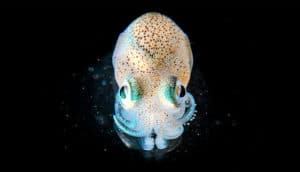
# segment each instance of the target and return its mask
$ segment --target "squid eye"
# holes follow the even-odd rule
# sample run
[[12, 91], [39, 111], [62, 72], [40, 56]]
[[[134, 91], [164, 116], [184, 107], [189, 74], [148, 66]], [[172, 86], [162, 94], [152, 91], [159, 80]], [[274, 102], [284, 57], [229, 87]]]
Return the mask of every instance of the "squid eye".
[[162, 89], [163, 94], [162, 98], [163, 102], [167, 104], [167, 105], [171, 105], [171, 107], [180, 105], [182, 103], [184, 96], [185, 98], [186, 92], [185, 87], [181, 84], [180, 80], [176, 79], [178, 78], [174, 76], [171, 76], [170, 78], [163, 83], [161, 87]]
[[186, 96], [185, 95], [185, 91], [186, 93], [184, 86], [182, 85], [176, 87], [176, 92], [177, 96], [182, 97]]
[[127, 86], [122, 86], [120, 90], [120, 96], [122, 99], [126, 99], [126, 95], [128, 91], [128, 90]]
[[121, 104], [123, 108], [128, 109], [132, 108], [139, 99], [140, 99], [141, 95], [140, 87], [139, 86], [137, 80], [131, 77], [127, 77], [124, 81], [119, 91], [119, 101]]
[[185, 96], [186, 92], [184, 86], [179, 83], [177, 83], [175, 90], [175, 95], [174, 95], [177, 101], [179, 101], [179, 99], [183, 98]]

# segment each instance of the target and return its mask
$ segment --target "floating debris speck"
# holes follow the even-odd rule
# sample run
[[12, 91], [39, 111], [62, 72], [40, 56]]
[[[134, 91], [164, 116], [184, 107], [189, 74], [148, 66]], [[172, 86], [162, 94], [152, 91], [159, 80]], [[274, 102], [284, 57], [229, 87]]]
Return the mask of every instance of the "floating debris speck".
[[215, 123], [217, 126], [221, 124], [221, 121], [217, 120], [216, 119]]
[[70, 115], [69, 114], [65, 114], [65, 118], [68, 119], [70, 118]]
[[98, 80], [100, 78], [99, 74], [93, 74], [93, 76], [92, 76], [94, 80]]
[[231, 117], [231, 113], [229, 113], [228, 112], [227, 117]]
[[102, 80], [101, 84], [103, 85], [101, 86], [106, 86], [107, 83], [106, 80]]
[[104, 116], [98, 113], [97, 112], [96, 120], [97, 120], [99, 125], [101, 125], [101, 126], [105, 124], [105, 121]]
[[88, 71], [90, 72], [94, 72], [94, 67], [88, 67]]

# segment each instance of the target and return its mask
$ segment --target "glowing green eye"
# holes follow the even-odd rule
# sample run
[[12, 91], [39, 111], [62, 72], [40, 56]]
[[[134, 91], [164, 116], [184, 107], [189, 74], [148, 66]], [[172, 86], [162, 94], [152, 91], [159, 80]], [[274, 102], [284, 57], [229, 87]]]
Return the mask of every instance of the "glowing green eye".
[[176, 104], [180, 103], [183, 97], [185, 96], [186, 92], [185, 88], [184, 87], [181, 83], [175, 76], [171, 76], [163, 85], [162, 83], [163, 96], [166, 101], [172, 104]]
[[164, 96], [169, 102], [174, 103], [175, 103], [175, 87], [174, 86], [170, 86], [170, 85], [166, 87], [164, 91]]
[[119, 93], [120, 101], [123, 107], [126, 109], [132, 108], [135, 104], [141, 97], [141, 91], [138, 83], [136, 79], [132, 77], [127, 77], [124, 81], [123, 86], [120, 88]]
[[141, 97], [141, 91], [138, 83], [136, 79], [132, 77], [128, 77], [127, 79], [130, 89], [130, 97], [131, 101], [138, 101]]

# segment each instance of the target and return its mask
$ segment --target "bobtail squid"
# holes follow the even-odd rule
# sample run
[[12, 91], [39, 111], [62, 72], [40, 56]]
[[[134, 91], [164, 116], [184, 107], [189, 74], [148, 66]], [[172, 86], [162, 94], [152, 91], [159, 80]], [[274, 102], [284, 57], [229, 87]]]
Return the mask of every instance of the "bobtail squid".
[[170, 140], [180, 137], [183, 133], [184, 129], [183, 125], [191, 119], [194, 114], [196, 105], [193, 96], [186, 90], [190, 79], [193, 63], [193, 56], [189, 40], [186, 34], [168, 17], [159, 13], [151, 12], [143, 15], [135, 20], [119, 35], [112, 58], [115, 78], [118, 86], [118, 91], [115, 98], [115, 113], [113, 116], [114, 123], [118, 130], [130, 136], [136, 137], [140, 146], [143, 150], [163, 149], [167, 148]]

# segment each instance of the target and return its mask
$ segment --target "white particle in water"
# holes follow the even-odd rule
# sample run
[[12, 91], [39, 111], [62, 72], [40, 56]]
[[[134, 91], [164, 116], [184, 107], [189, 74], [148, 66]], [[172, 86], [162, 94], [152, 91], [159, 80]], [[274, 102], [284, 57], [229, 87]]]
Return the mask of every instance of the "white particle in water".
[[107, 84], [106, 80], [102, 80], [101, 84], [103, 85], [101, 86], [105, 86]]
[[71, 116], [69, 114], [65, 114], [65, 117], [68, 118]]
[[95, 74], [91, 77], [94, 77], [92, 78], [96, 80], [100, 78], [99, 74]]
[[97, 117], [96, 118], [99, 124], [100, 125], [104, 125], [105, 121], [103, 115], [97, 115]]
[[94, 72], [94, 67], [88, 67], [88, 71], [90, 72]]

